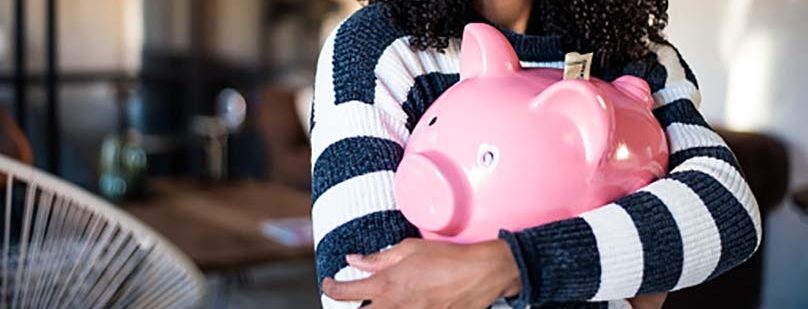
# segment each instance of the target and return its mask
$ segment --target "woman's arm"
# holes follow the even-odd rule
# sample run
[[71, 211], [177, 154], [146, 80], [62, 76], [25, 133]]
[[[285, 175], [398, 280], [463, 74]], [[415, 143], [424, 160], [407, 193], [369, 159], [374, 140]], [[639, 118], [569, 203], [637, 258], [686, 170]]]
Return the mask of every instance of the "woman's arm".
[[[312, 213], [319, 286], [327, 276], [341, 281], [365, 278], [368, 274], [347, 265], [346, 254], [370, 254], [397, 244], [406, 238], [420, 237], [418, 230], [406, 220], [396, 208], [393, 196], [393, 174], [403, 154], [403, 146], [419, 116], [413, 113], [423, 109], [430, 96], [436, 96], [457, 79], [457, 74], [446, 74], [441, 72], [456, 72], [456, 47], [450, 47], [444, 54], [412, 52], [405, 35], [387, 23], [379, 5], [370, 5], [360, 10], [342, 24], [328, 38], [321, 52], [316, 74], [311, 133], [312, 157]], [[323, 295], [323, 304], [327, 307], [337, 306], [332, 300]]]
[[[346, 254], [372, 253], [396, 244], [406, 238], [419, 236], [417, 229], [405, 220], [395, 206], [392, 193], [393, 173], [403, 153], [403, 145], [408, 133], [400, 118], [395, 117], [383, 107], [390, 104], [376, 99], [373, 85], [361, 82], [369, 77], [375, 83], [374, 68], [361, 59], [372, 55], [345, 54], [346, 42], [336, 42], [344, 39], [345, 31], [353, 30], [356, 26], [343, 24], [327, 40], [321, 53], [317, 68], [311, 123], [312, 168], [312, 214], [318, 281], [318, 287], [326, 276], [343, 280], [353, 280], [365, 278], [368, 274], [348, 266], [345, 259]], [[323, 295], [323, 306], [329, 308], [338, 305]], [[363, 48], [357, 47], [355, 52], [361, 52]]]
[[575, 218], [513, 233], [502, 231], [500, 237], [508, 242], [519, 267], [522, 289], [514, 304], [518, 307], [527, 304], [540, 305], [548, 303], [581, 300], [604, 300], [626, 298], [638, 295], [676, 290], [705, 282], [742, 263], [754, 253], [760, 243], [761, 225], [756, 201], [744, 179], [734, 155], [719, 136], [711, 129], [697, 110], [700, 98], [695, 78], [676, 50], [670, 45], [656, 45], [654, 54], [627, 67], [625, 73], [645, 78], [652, 88], [657, 106], [654, 113], [666, 131], [671, 152], [668, 175], [624, 198]]

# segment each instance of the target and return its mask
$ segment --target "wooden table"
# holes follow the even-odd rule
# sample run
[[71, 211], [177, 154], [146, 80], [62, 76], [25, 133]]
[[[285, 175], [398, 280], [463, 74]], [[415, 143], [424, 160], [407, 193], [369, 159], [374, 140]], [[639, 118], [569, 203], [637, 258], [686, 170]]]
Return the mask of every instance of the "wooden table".
[[154, 228], [190, 257], [203, 272], [236, 272], [250, 266], [278, 261], [303, 258], [311, 258], [313, 254], [313, 246], [289, 247], [279, 243], [264, 235], [261, 229], [261, 223], [270, 219], [274, 219], [310, 216], [310, 194], [280, 185], [250, 181], [231, 184], [207, 185], [185, 179], [158, 179], [149, 181], [153, 192], [148, 199], [123, 203], [122, 207], [130, 213]]

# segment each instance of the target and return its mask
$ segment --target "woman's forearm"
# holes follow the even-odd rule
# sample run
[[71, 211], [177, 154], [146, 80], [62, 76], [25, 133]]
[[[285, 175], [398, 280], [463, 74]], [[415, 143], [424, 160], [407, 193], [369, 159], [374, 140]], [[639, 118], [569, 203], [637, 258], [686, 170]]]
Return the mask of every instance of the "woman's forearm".
[[[631, 297], [640, 294], [663, 292], [682, 288], [701, 283], [723, 273], [744, 261], [756, 250], [760, 237], [760, 221], [755, 200], [743, 179], [731, 153], [725, 146], [701, 146], [714, 136], [699, 138], [705, 127], [694, 125], [677, 134], [689, 135], [675, 154], [684, 152], [688, 153], [668, 176], [653, 183], [647, 187], [614, 203], [584, 214], [580, 217], [514, 233], [502, 232], [502, 238], [508, 241], [520, 266], [522, 281], [521, 301], [539, 305], [552, 301], [603, 300]], [[696, 111], [689, 102], [682, 102], [684, 110]], [[669, 111], [675, 111], [676, 106], [671, 106]], [[692, 122], [704, 121], [692, 118]], [[698, 114], [690, 115], [699, 118]]]
[[674, 48], [667, 45], [658, 45], [656, 52], [644, 61], [628, 66], [625, 73], [645, 78], [652, 87], [658, 108], [653, 112], [666, 131], [671, 153], [669, 164], [670, 174], [656, 181], [639, 191], [615, 202], [575, 218], [514, 233], [502, 232], [501, 237], [509, 242], [520, 269], [522, 284], [519, 302], [538, 305], [559, 301], [604, 300], [626, 298], [641, 294], [665, 292], [695, 285], [715, 277], [742, 263], [754, 253], [760, 241], [761, 225], [756, 201], [743, 177], [736, 159], [724, 142], [707, 124], [696, 108], [700, 98], [694, 77]]

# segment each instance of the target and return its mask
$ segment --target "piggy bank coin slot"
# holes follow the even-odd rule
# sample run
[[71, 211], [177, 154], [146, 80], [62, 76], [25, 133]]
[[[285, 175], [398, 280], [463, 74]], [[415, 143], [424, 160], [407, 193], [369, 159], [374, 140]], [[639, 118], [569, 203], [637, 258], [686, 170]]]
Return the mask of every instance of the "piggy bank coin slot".
[[437, 119], [437, 116], [434, 117], [429, 121], [428, 126], [432, 126], [436, 123]]

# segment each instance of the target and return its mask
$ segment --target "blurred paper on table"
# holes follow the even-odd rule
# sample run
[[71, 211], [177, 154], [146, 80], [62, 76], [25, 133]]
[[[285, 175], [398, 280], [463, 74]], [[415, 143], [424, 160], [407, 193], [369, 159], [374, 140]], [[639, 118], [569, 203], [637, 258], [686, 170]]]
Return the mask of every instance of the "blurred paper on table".
[[313, 244], [312, 227], [311, 219], [307, 217], [299, 217], [295, 218], [291, 218], [267, 220], [263, 222], [261, 228], [265, 236], [266, 236], [284, 245], [292, 247], [310, 246]]

